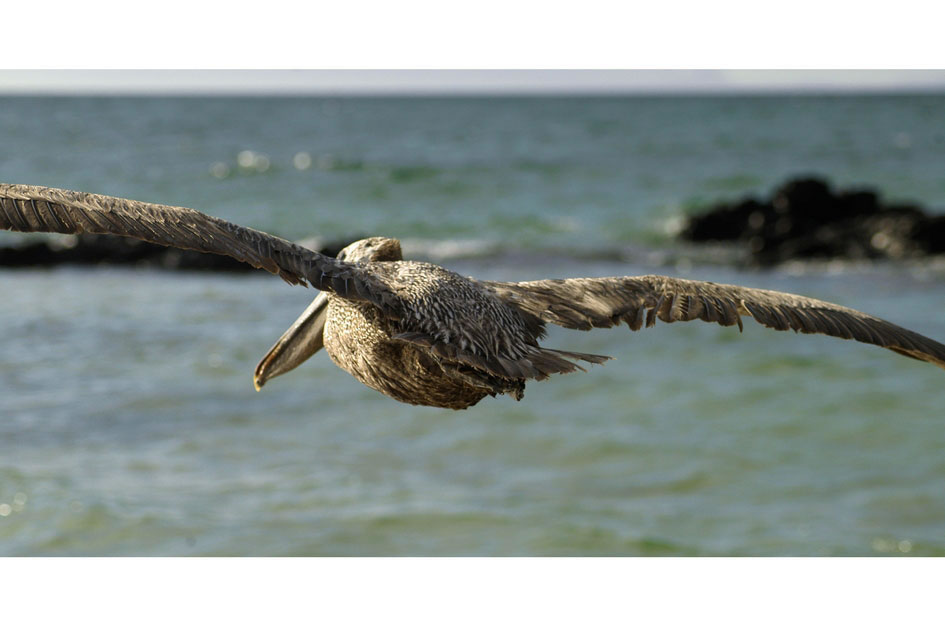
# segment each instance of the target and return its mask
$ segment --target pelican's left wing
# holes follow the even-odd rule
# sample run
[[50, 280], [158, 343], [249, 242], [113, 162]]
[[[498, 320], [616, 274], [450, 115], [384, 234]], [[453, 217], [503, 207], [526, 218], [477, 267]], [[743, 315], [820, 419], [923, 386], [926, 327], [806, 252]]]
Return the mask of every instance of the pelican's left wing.
[[806, 333], [818, 333], [873, 344], [945, 368], [945, 345], [919, 334], [873, 316], [838, 305], [802, 296], [774, 291], [650, 275], [635, 277], [582, 278], [514, 283], [479, 281], [484, 286], [494, 291], [499, 298], [544, 322], [587, 331], [593, 327], [611, 327], [625, 321], [632, 330], [654, 325], [657, 318], [665, 322], [701, 320], [727, 326], [742, 325], [741, 316], [749, 316], [768, 328]]
[[131, 237], [163, 245], [228, 256], [278, 275], [291, 284], [309, 284], [318, 289], [333, 292], [349, 299], [368, 301], [388, 310], [396, 307], [396, 297], [374, 276], [357, 263], [340, 261], [263, 232], [237, 225], [192, 209], [60, 189], [23, 185], [0, 184], [0, 229], [24, 232], [53, 232], [66, 234], [97, 233]]

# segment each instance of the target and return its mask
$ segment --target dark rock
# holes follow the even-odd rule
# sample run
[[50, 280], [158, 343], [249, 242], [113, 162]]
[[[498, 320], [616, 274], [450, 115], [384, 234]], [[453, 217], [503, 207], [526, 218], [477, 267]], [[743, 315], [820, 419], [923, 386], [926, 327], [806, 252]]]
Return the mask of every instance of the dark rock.
[[945, 254], [945, 215], [928, 218], [930, 219], [916, 226], [910, 234], [910, 237], [921, 244], [929, 254]]
[[884, 205], [876, 192], [866, 189], [834, 192], [824, 180], [812, 177], [789, 180], [777, 189], [768, 201], [761, 202], [751, 197], [735, 203], [722, 203], [688, 219], [679, 236], [691, 242], [724, 241], [744, 243], [754, 264], [769, 265], [797, 259], [864, 259], [903, 258], [945, 252], [945, 216], [931, 216], [916, 205]]
[[689, 221], [683, 232], [684, 237], [693, 241], [720, 240], [734, 240], [747, 237], [749, 230], [760, 228], [766, 220], [770, 219], [773, 213], [761, 203], [753, 199], [748, 199], [734, 205], [728, 205], [722, 204], [715, 207], [712, 212], [703, 215], [699, 221]]
[[9, 267], [21, 267], [44, 266], [48, 265], [50, 260], [54, 259], [56, 255], [55, 251], [46, 242], [36, 242], [18, 246], [0, 247], [0, 266]]

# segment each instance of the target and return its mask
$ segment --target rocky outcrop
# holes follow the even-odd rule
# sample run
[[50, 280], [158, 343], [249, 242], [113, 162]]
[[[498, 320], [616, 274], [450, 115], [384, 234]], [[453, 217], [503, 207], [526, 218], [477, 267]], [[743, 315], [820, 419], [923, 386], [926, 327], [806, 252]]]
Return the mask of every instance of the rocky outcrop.
[[736, 202], [719, 204], [702, 213], [690, 217], [678, 236], [692, 242], [730, 241], [746, 245], [753, 264], [770, 265], [800, 259], [896, 259], [945, 253], [945, 216], [930, 214], [915, 204], [884, 204], [875, 191], [869, 189], [832, 191], [828, 183], [818, 178], [810, 177], [791, 180], [779, 187], [768, 200], [746, 198]]

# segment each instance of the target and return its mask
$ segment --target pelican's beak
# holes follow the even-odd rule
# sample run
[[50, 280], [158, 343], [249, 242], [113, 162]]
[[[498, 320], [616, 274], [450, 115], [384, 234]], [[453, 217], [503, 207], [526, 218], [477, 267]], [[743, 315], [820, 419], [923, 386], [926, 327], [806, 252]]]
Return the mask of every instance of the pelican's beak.
[[328, 297], [326, 293], [321, 292], [285, 333], [279, 339], [257, 366], [254, 375], [254, 386], [258, 392], [268, 380], [294, 369], [323, 347], [323, 332], [327, 314]]

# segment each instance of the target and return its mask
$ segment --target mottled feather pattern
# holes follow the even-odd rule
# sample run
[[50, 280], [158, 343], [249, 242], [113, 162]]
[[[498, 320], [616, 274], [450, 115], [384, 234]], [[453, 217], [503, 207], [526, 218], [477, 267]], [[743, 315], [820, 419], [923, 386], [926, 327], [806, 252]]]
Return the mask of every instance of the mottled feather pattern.
[[521, 395], [524, 385], [499, 378], [494, 378], [430, 352], [429, 345], [398, 338], [393, 329], [395, 323], [374, 306], [329, 296], [329, 311], [324, 330], [324, 346], [333, 361], [364, 384], [402, 402], [455, 409], [465, 409], [487, 396], [508, 393]]
[[508, 378], [545, 378], [553, 373], [568, 372], [578, 368], [572, 362], [538, 347], [535, 331], [530, 329], [521, 313], [503, 302], [477, 282], [432, 264], [412, 261], [375, 263], [374, 271], [400, 299], [401, 307], [400, 317], [395, 326], [395, 337], [409, 343], [423, 345], [443, 359], [467, 364], [495, 375]]

